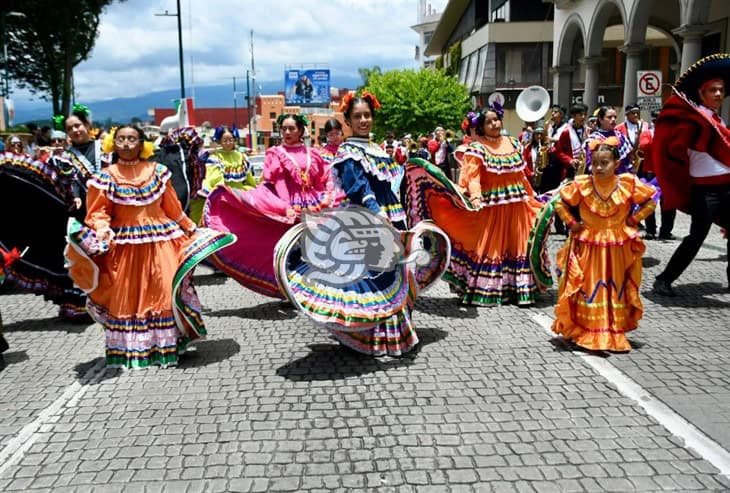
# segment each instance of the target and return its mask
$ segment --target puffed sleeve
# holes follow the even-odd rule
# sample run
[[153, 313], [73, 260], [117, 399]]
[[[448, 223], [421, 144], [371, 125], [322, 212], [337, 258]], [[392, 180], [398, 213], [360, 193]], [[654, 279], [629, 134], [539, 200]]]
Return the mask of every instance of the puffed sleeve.
[[99, 231], [110, 227], [113, 211], [113, 202], [107, 197], [106, 190], [102, 189], [100, 184], [94, 177], [88, 181], [89, 186], [86, 197], [86, 202], [87, 214], [85, 220], [86, 225], [95, 231]]
[[377, 214], [382, 212], [363, 169], [361, 165], [352, 159], [348, 159], [337, 164], [337, 168], [343, 189], [347, 197], [353, 204], [362, 205], [366, 207]]
[[253, 168], [250, 164], [246, 158], [246, 156], [242, 153], [242, 161], [243, 167], [247, 172], [245, 180], [243, 184], [243, 189], [245, 190], [255, 188], [257, 184], [256, 178], [253, 174]]
[[555, 202], [555, 210], [560, 218], [568, 227], [577, 222], [577, 220], [570, 210], [570, 207], [576, 207], [580, 202], [581, 198], [581, 194], [577, 183], [574, 181], [569, 183], [560, 189], [560, 199]]
[[650, 185], [643, 182], [637, 177], [632, 175], [631, 177], [634, 182], [633, 192], [631, 198], [632, 202], [639, 206], [632, 216], [632, 217], [637, 223], [641, 221], [651, 214], [656, 207], [656, 202], [652, 199], [656, 193], [656, 189]]
[[459, 179], [459, 186], [467, 191], [471, 200], [477, 199], [481, 200], [481, 170], [483, 163], [480, 158], [467, 152], [464, 156]]
[[265, 159], [263, 170], [263, 180], [271, 184], [274, 188], [275, 193], [280, 197], [285, 198], [289, 197], [289, 192], [287, 187], [285, 170], [278, 156], [273, 149], [266, 150]]
[[329, 167], [316, 149], [311, 149], [312, 157], [312, 166], [310, 172], [310, 179], [312, 187], [316, 190], [321, 191], [325, 191], [331, 188], [331, 176]]
[[218, 162], [212, 162], [206, 165], [206, 172], [200, 193], [201, 195], [206, 196], [218, 186], [224, 184], [224, 175], [220, 165]]

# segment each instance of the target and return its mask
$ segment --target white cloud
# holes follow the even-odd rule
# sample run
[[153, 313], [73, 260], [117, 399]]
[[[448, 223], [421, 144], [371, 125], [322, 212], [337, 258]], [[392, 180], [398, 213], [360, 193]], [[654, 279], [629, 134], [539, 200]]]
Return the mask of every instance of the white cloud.
[[[234, 76], [244, 77], [246, 68], [250, 67], [249, 32], [253, 28], [256, 71], [258, 80], [282, 80], [285, 65], [326, 63], [335, 74], [355, 75], [358, 67], [380, 65], [383, 69], [414, 67], [414, 47], [418, 37], [410, 28], [416, 21], [416, 0], [314, 0], [307, 2], [283, 0], [181, 0], [186, 83], [194, 79], [195, 85], [218, 85]], [[177, 21], [176, 17], [157, 17], [154, 13], [175, 12], [175, 0], [128, 0], [110, 6], [102, 18], [99, 37], [90, 58], [75, 69], [75, 81], [78, 98], [85, 101], [134, 96], [157, 90], [176, 88], [179, 83]], [[430, 2], [440, 9], [445, 0]], [[23, 96], [19, 90], [16, 99]]]

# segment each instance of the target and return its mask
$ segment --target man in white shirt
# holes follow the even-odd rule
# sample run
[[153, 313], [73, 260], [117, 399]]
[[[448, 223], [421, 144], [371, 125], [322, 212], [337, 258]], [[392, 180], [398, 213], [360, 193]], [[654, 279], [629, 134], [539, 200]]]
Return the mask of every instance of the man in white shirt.
[[[682, 241], [662, 273], [658, 275], [654, 283], [654, 293], [665, 296], [675, 296], [671, 283], [679, 277], [695, 257], [714, 223], [726, 229], [730, 229], [730, 132], [719, 114], [730, 78], [730, 54], [716, 54], [702, 59], [690, 67], [675, 83], [674, 93], [666, 102], [657, 120], [652, 151], [654, 164], [667, 209], [680, 209], [692, 215], [689, 235]], [[730, 267], [725, 272], [730, 282]]]

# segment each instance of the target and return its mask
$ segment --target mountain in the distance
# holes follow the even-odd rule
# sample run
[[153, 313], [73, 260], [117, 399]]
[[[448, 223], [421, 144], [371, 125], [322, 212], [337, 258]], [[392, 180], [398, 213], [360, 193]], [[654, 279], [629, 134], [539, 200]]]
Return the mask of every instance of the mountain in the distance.
[[[179, 98], [179, 88], [143, 94], [135, 97], [122, 97], [92, 102], [76, 101], [85, 104], [91, 109], [94, 122], [103, 122], [110, 119], [116, 122], [125, 122], [135, 118], [143, 120], [152, 119], [147, 112], [154, 108], [173, 107], [174, 100]], [[193, 88], [186, 88], [186, 96], [195, 96], [195, 107], [233, 107], [233, 86], [229, 85], [201, 86]], [[39, 100], [35, 101], [15, 101], [16, 114], [15, 123], [23, 123], [33, 121], [50, 121], [52, 113], [52, 106], [47, 102]], [[258, 94], [274, 94], [284, 90], [284, 86], [283, 81], [257, 81], [257, 87]], [[362, 84], [362, 80], [358, 77], [333, 77], [331, 83], [332, 87], [353, 89]], [[243, 90], [244, 94], [239, 94], [236, 102], [239, 107], [245, 106], [246, 102], [245, 92], [246, 86], [236, 87], [237, 93]]]

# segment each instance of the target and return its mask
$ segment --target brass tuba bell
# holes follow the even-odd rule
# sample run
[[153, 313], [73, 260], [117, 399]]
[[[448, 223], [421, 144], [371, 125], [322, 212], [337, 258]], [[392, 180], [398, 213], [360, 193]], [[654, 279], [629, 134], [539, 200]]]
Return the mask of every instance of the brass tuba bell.
[[516, 112], [520, 119], [525, 122], [536, 122], [544, 117], [550, 107], [550, 96], [547, 90], [541, 86], [536, 85], [525, 88], [518, 96], [515, 105]]

